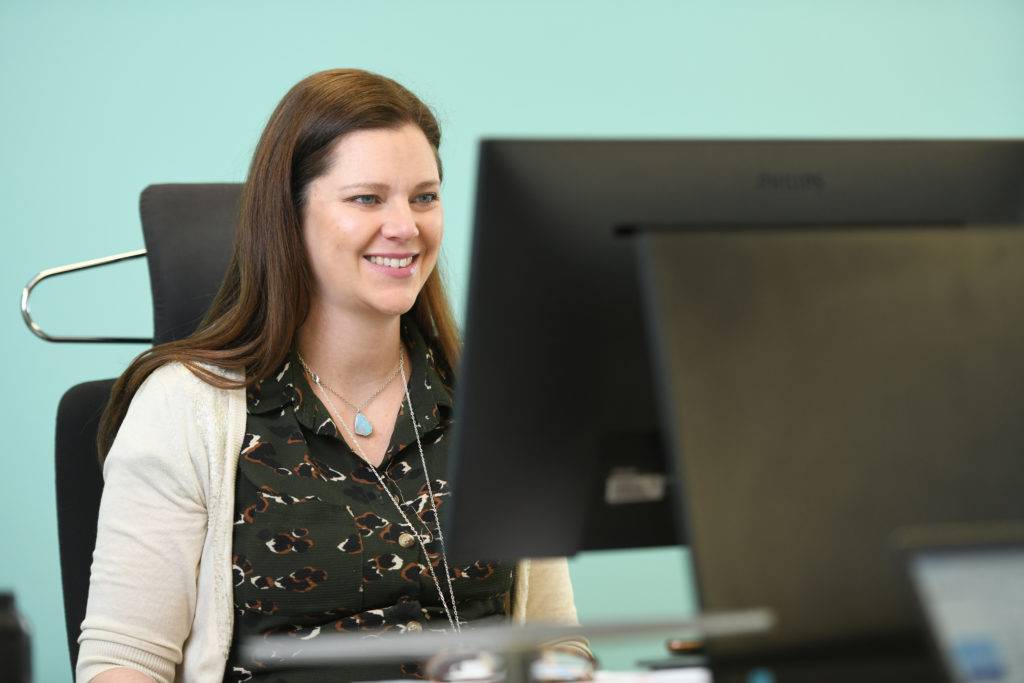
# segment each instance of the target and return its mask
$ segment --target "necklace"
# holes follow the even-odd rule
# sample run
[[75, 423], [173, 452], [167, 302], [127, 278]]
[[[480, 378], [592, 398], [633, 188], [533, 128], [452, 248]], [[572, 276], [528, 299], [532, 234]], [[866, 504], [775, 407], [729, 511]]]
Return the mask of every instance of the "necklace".
[[[399, 371], [402, 377], [407, 402], [426, 483], [427, 491], [436, 526], [436, 536], [441, 546], [441, 557], [448, 588], [448, 596], [445, 596], [424, 543], [430, 540], [429, 528], [420, 520], [427, 530], [428, 534], [420, 534], [410, 521], [403, 507], [409, 504], [401, 496], [401, 489], [396, 485], [397, 494], [391, 492], [377, 468], [369, 462], [348, 425], [342, 421], [343, 426], [349, 435], [360, 457], [371, 470], [382, 488], [394, 504], [407, 528], [412, 531], [423, 553], [426, 563], [452, 630], [456, 633], [461, 633], [461, 625], [459, 620], [441, 525], [418, 428], [415, 418], [404, 367], [404, 355], [400, 350]], [[327, 389], [316, 374], [308, 367], [303, 359], [299, 356], [300, 362], [315, 384], [323, 390]], [[338, 412], [326, 390], [324, 396], [332, 412]]]
[[353, 429], [355, 433], [362, 437], [369, 437], [373, 432], [373, 427], [366, 415], [362, 412], [395, 378], [398, 374], [402, 359], [402, 353], [400, 348], [400, 356], [399, 363], [381, 386], [367, 399], [359, 406], [352, 403], [338, 392], [321, 381], [318, 375], [311, 370], [301, 355], [297, 353], [299, 360], [303, 367], [309, 374], [317, 385], [339, 398], [347, 405], [355, 411]]

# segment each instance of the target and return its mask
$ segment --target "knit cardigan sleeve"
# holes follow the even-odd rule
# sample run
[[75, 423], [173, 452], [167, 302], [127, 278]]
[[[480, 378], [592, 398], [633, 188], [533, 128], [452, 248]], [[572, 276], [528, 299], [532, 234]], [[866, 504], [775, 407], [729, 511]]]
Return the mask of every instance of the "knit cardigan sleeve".
[[181, 364], [168, 364], [154, 371], [138, 388], [103, 466], [105, 484], [101, 502], [86, 615], [82, 625], [76, 680], [85, 683], [103, 671], [120, 666], [134, 668], [161, 683], [173, 682], [194, 617], [197, 597], [196, 571], [202, 552], [208, 520], [204, 484], [210, 480], [203, 469], [209, 465], [202, 442], [193, 429], [183, 427], [196, 423], [188, 392], [179, 390], [190, 381], [179, 373], [191, 373]]
[[[563, 558], [522, 560], [518, 563], [513, 594], [512, 617], [515, 623], [541, 622], [576, 626], [578, 621], [567, 560]], [[572, 652], [594, 660], [587, 638], [580, 636], [545, 644], [548, 646]]]

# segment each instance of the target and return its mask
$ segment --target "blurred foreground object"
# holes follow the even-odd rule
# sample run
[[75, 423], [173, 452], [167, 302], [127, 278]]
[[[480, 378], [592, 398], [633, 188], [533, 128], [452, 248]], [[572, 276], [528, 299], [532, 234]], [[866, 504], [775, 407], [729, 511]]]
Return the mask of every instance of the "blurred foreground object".
[[0, 593], [0, 664], [3, 668], [3, 680], [12, 683], [31, 683], [31, 652], [30, 635], [26, 622], [17, 610], [15, 596], [11, 593]]

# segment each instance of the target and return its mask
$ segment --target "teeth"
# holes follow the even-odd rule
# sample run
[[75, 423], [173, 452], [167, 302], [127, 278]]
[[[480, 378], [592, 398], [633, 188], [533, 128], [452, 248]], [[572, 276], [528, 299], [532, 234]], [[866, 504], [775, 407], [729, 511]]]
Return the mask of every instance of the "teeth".
[[383, 266], [394, 268], [402, 268], [407, 266], [412, 262], [414, 257], [408, 257], [401, 259], [387, 258], [375, 256], [368, 257], [372, 263]]

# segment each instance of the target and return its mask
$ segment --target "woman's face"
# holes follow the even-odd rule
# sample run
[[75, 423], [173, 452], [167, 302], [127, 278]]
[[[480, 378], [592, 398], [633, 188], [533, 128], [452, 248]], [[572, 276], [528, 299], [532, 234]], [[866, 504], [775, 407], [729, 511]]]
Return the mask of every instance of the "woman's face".
[[359, 314], [400, 315], [411, 309], [422, 287], [435, 266], [443, 234], [443, 216], [438, 169], [433, 149], [420, 128], [410, 124], [394, 129], [355, 130], [335, 142], [327, 172], [309, 183], [303, 215], [303, 239], [314, 281], [314, 297], [321, 306]]

